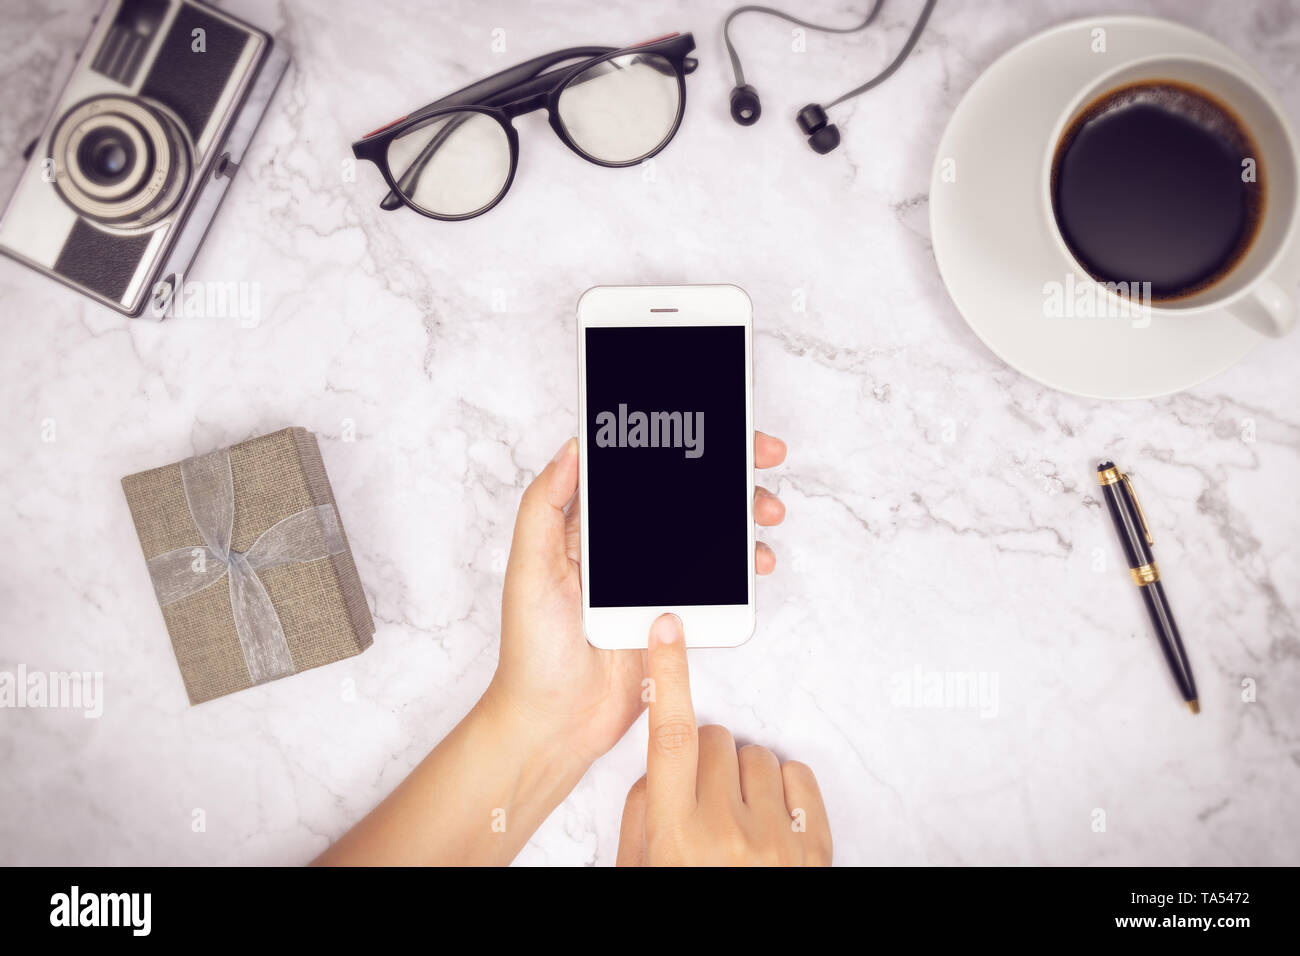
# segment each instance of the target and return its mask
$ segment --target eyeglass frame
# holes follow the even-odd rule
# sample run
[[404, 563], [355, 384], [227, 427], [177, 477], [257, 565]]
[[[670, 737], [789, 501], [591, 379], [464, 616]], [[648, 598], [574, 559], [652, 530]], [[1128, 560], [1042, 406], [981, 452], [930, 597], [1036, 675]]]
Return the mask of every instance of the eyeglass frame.
[[[390, 189], [379, 205], [388, 212], [405, 206], [426, 217], [444, 221], [461, 221], [479, 216], [493, 209], [510, 191], [518, 164], [519, 146], [518, 135], [511, 121], [516, 117], [544, 108], [548, 111], [549, 124], [561, 141], [584, 160], [610, 169], [637, 165], [661, 152], [676, 135], [684, 115], [686, 99], [685, 76], [694, 72], [699, 60], [688, 55], [695, 47], [692, 33], [672, 34], [630, 47], [573, 47], [540, 56], [499, 72], [452, 93], [365, 135], [351, 146], [355, 158], [373, 163], [381, 172]], [[600, 63], [633, 53], [657, 53], [675, 69], [678, 86], [678, 109], [672, 127], [653, 150], [635, 159], [619, 162], [603, 161], [582, 150], [567, 132], [559, 115], [558, 100], [571, 80]], [[469, 213], [449, 215], [436, 213], [419, 207], [401, 190], [388, 162], [388, 149], [393, 140], [439, 115], [475, 112], [494, 119], [505, 133], [510, 150], [510, 170], [500, 190], [490, 203]], [[578, 57], [585, 58], [571, 67], [552, 68]]]

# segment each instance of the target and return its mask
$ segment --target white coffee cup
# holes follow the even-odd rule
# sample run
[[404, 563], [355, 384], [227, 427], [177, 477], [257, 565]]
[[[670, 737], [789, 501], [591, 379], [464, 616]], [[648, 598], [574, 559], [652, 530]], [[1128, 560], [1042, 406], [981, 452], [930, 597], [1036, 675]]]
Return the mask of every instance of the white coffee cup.
[[1088, 276], [1069, 249], [1054, 217], [1050, 178], [1057, 145], [1067, 128], [1089, 104], [1111, 91], [1136, 82], [1170, 80], [1204, 90], [1228, 106], [1251, 135], [1261, 155], [1255, 158], [1265, 191], [1262, 216], [1248, 250], [1227, 273], [1205, 289], [1177, 300], [1150, 304], [1151, 314], [1166, 316], [1189, 315], [1219, 310], [1228, 313], [1259, 333], [1276, 337], [1286, 333], [1297, 324], [1297, 307], [1293, 292], [1300, 277], [1300, 148], [1278, 101], [1260, 80], [1216, 62], [1192, 56], [1162, 55], [1132, 62], [1104, 74], [1081, 91], [1063, 111], [1049, 140], [1042, 168], [1041, 207], [1060, 252], [1080, 283], [1090, 282], [1097, 286], [1097, 294], [1115, 300], [1116, 294]]

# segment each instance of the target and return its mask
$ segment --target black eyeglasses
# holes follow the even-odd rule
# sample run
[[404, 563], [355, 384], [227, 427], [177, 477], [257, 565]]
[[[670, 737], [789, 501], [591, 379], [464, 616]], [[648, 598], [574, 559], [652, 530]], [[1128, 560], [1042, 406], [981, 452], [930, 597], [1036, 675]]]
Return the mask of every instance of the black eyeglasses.
[[[391, 189], [380, 205], [390, 211], [404, 204], [426, 216], [443, 220], [462, 220], [481, 215], [495, 206], [510, 188], [518, 161], [518, 138], [511, 119], [545, 107], [552, 129], [568, 147], [587, 161], [606, 167], [633, 166], [661, 152], [680, 126], [685, 104], [685, 76], [695, 70], [698, 61], [687, 55], [695, 48], [692, 34], [673, 35], [628, 48], [574, 47], [532, 59], [459, 90], [367, 135], [352, 146], [355, 157], [375, 163]], [[578, 58], [581, 63], [562, 65]]]

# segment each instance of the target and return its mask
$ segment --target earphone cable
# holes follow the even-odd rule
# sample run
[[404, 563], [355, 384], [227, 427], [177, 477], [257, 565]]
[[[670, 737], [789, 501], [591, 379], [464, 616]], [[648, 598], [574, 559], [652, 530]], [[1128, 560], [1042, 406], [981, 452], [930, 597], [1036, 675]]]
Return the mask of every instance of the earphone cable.
[[926, 3], [913, 29], [901, 51], [892, 63], [869, 81], [837, 98], [826, 106], [832, 107], [864, 93], [888, 79], [902, 64], [911, 53], [926, 25], [937, 0], [926, 0]]
[[[729, 27], [734, 18], [745, 12], [757, 12], [776, 17], [801, 27], [825, 33], [838, 34], [856, 33], [868, 27], [876, 18], [883, 6], [884, 0], [876, 0], [862, 23], [849, 27], [831, 27], [810, 23], [776, 9], [759, 5], [744, 5], [733, 10], [724, 21], [724, 41], [732, 66], [737, 88], [745, 85], [743, 70], [737, 53], [729, 35]], [[926, 0], [925, 6], [902, 49], [893, 61], [883, 70], [868, 81], [833, 100], [826, 107], [832, 107], [862, 94], [887, 80], [904, 62], [915, 46], [938, 0]]]
[[744, 85], [744, 74], [738, 55], [729, 36], [729, 28], [732, 20], [742, 13], [757, 12], [773, 16], [801, 27], [825, 33], [846, 34], [862, 31], [873, 22], [883, 6], [884, 0], [875, 0], [874, 5], [862, 23], [852, 27], [831, 27], [811, 23], [770, 7], [759, 5], [744, 5], [733, 10], [724, 21], [724, 42], [731, 62], [737, 87]]

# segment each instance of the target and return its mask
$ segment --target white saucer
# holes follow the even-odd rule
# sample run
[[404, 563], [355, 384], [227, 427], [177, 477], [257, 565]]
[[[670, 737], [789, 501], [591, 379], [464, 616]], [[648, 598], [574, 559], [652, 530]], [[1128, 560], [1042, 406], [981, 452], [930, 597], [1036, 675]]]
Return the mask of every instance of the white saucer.
[[[1068, 269], [1042, 212], [1043, 162], [1058, 121], [1074, 99], [1105, 72], [1152, 55], [1183, 54], [1199, 56], [1256, 76], [1241, 58], [1210, 36], [1166, 20], [1118, 15], [1070, 21], [1032, 37], [1005, 54], [977, 79], [959, 104], [943, 135], [931, 180], [930, 213], [934, 254], [949, 293], [970, 327], [993, 352], [1018, 371], [1050, 387], [1083, 396], [1108, 399], [1152, 397], [1182, 390], [1212, 377], [1240, 360], [1262, 337], [1223, 311], [1177, 317], [1151, 315], [1149, 328], [1135, 328], [1132, 320], [1121, 318], [1046, 318], [1044, 283], [1064, 281]], [[1107, 53], [1091, 52], [1092, 30], [1105, 28]], [[943, 180], [944, 160], [954, 159], [955, 181]]]

